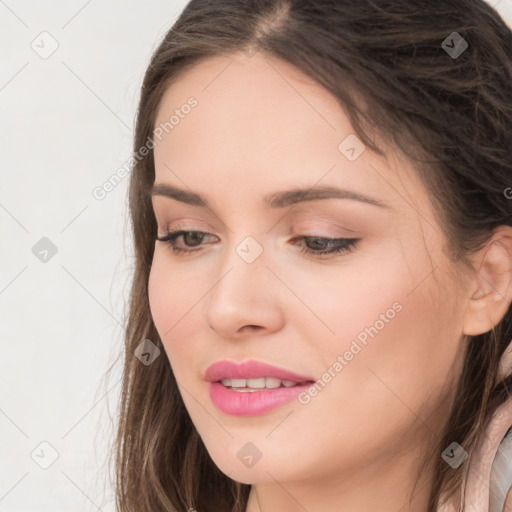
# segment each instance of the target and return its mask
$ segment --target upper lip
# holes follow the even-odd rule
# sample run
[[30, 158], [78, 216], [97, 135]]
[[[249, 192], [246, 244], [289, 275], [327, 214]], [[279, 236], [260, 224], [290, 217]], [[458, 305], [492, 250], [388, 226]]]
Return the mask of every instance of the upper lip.
[[216, 382], [222, 379], [249, 379], [265, 377], [271, 377], [283, 380], [287, 380], [299, 383], [310, 381], [315, 382], [314, 378], [307, 376], [302, 376], [291, 371], [258, 361], [250, 360], [239, 363], [226, 360], [222, 360], [214, 363], [208, 367], [205, 373], [205, 380], [211, 382]]

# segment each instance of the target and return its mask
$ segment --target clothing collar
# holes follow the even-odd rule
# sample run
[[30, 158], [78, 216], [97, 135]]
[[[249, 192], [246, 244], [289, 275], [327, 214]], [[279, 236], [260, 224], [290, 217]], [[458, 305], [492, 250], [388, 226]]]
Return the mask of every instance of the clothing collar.
[[[491, 472], [494, 460], [503, 439], [512, 425], [512, 397], [508, 397], [491, 415], [486, 417], [482, 430], [476, 441], [474, 450], [469, 458], [469, 470], [464, 495], [464, 510], [468, 512], [499, 512], [489, 509], [490, 497], [490, 489], [495, 484], [491, 480]], [[495, 383], [496, 384], [511, 373], [512, 367], [512, 342], [505, 352], [500, 362], [499, 370]], [[459, 512], [459, 499], [457, 495], [453, 500], [437, 508], [437, 512]], [[503, 512], [512, 510], [512, 493], [508, 493]]]

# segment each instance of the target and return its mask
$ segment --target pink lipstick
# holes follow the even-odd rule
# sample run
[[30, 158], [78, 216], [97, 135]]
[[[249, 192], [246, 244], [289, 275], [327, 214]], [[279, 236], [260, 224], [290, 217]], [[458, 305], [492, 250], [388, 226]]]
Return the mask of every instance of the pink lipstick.
[[256, 361], [247, 361], [240, 363], [225, 360], [214, 363], [205, 371], [205, 380], [210, 382], [209, 393], [212, 401], [217, 408], [227, 414], [238, 416], [251, 416], [263, 414], [291, 401], [315, 382], [314, 378], [297, 374], [288, 370]]

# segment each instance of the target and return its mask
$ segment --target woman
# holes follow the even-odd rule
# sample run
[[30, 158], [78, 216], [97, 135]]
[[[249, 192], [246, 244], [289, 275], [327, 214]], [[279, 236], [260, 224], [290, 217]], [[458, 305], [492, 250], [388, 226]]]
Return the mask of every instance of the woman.
[[116, 455], [117, 501], [120, 512], [188, 510], [224, 512], [339, 511], [502, 511], [510, 484], [504, 442], [499, 467], [490, 467], [512, 421], [509, 343], [512, 338], [512, 33], [496, 12], [482, 0], [420, 1], [192, 0], [155, 51], [144, 78], [139, 106], [129, 198], [135, 250], [135, 265], [126, 335], [126, 357]]

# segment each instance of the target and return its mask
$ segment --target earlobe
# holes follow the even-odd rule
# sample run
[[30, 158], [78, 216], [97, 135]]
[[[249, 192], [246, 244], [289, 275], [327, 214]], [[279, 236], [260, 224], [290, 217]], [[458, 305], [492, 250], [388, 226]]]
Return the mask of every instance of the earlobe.
[[489, 331], [500, 322], [507, 312], [512, 301], [512, 228], [508, 226], [501, 226], [478, 254], [482, 254], [478, 271], [475, 277], [472, 292], [464, 318], [463, 333], [470, 336], [475, 336]]

